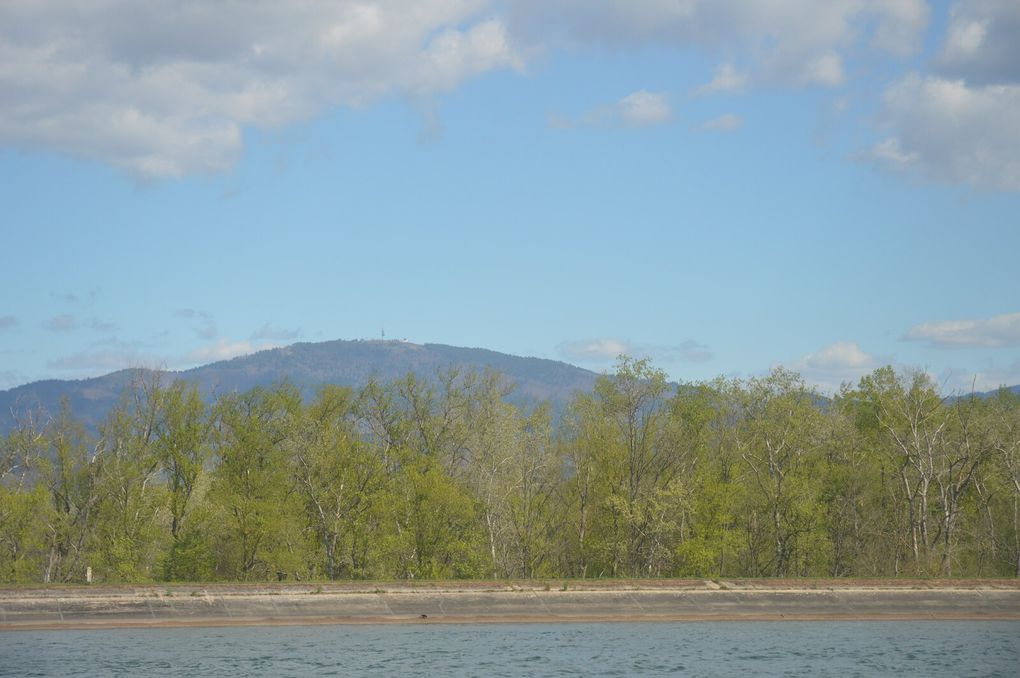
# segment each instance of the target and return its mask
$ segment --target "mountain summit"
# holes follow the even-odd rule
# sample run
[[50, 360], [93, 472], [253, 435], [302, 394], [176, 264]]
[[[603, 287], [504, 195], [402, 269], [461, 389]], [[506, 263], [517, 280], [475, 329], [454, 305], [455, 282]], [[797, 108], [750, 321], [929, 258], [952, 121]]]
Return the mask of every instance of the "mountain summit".
[[[361, 387], [371, 379], [386, 382], [412, 374], [424, 379], [433, 378], [439, 370], [454, 368], [465, 370], [497, 370], [517, 386], [511, 399], [517, 402], [551, 401], [556, 408], [564, 406], [575, 390], [591, 390], [598, 375], [588, 370], [554, 360], [515, 356], [484, 349], [457, 347], [439, 344], [416, 344], [404, 341], [360, 340], [337, 340], [315, 343], [298, 343], [181, 371], [165, 372], [168, 381], [182, 379], [197, 385], [203, 395], [211, 400], [215, 395], [288, 381], [308, 396], [324, 383]], [[75, 416], [90, 426], [96, 425], [117, 402], [123, 390], [145, 370], [138, 368], [117, 371], [104, 376], [80, 380], [46, 380], [23, 385], [0, 393], [0, 433], [11, 429], [17, 415], [40, 408], [51, 415], [59, 412], [61, 400], [66, 397]]]

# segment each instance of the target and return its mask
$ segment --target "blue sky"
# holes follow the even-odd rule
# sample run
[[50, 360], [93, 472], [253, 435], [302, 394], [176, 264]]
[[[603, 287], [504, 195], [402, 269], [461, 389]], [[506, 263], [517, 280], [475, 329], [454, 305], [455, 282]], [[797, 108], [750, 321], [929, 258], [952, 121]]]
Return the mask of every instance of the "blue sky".
[[0, 389], [43, 378], [81, 378], [135, 365], [181, 368], [297, 341], [380, 337], [481, 347], [607, 369], [620, 352], [649, 357], [677, 380], [756, 375], [783, 364], [826, 391], [884, 364], [930, 371], [949, 391], [1020, 383], [1020, 52], [1020, 5], [1010, 2], [688, 0], [516, 1], [444, 0], [280, 3], [102, 2], [86, 8], [60, 0], [16, 2], [0, 6], [0, 261], [5, 281], [0, 302]]

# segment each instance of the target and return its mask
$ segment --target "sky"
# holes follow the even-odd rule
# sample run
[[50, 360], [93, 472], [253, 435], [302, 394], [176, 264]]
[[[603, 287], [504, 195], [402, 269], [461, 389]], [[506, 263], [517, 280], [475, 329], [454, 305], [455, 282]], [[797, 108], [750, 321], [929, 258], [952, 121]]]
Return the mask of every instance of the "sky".
[[40, 379], [89, 377], [132, 366], [179, 369], [299, 341], [385, 338], [468, 346], [570, 362], [597, 371], [610, 369], [619, 354], [648, 358], [678, 381], [757, 376], [783, 365], [826, 392], [884, 365], [929, 372], [948, 392], [1020, 384], [1020, 3], [1015, 0], [583, 0], [373, 0], [343, 1], [5, 0], [0, 15], [0, 390]]

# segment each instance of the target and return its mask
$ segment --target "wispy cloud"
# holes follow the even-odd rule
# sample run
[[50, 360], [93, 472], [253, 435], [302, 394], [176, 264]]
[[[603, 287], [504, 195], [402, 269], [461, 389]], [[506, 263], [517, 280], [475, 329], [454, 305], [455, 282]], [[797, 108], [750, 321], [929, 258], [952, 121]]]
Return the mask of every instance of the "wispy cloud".
[[747, 74], [739, 72], [731, 63], [722, 63], [716, 69], [713, 80], [697, 88], [691, 93], [695, 96], [705, 96], [720, 93], [738, 93], [746, 90], [749, 80]]
[[954, 392], [965, 394], [974, 391], [980, 392], [996, 390], [1001, 387], [1020, 385], [1020, 359], [1004, 366], [989, 365], [975, 372], [964, 370], [952, 370], [946, 380], [948, 385]]
[[270, 323], [266, 323], [260, 328], [251, 334], [250, 340], [291, 340], [301, 337], [302, 333], [300, 328], [292, 330], [275, 326]]
[[549, 117], [549, 126], [554, 129], [570, 129], [582, 127], [648, 127], [670, 122], [674, 117], [667, 92], [654, 92], [639, 90], [628, 95], [613, 103], [600, 106], [576, 118], [555, 114]]
[[217, 327], [213, 317], [209, 313], [189, 308], [183, 308], [175, 311], [174, 316], [180, 318], [187, 319], [192, 321], [192, 329], [200, 339], [212, 339], [216, 337], [218, 333]]
[[601, 361], [612, 360], [621, 355], [628, 355], [632, 346], [627, 342], [616, 339], [603, 338], [597, 339], [562, 342], [557, 348], [560, 355], [566, 359], [586, 361]]
[[139, 367], [146, 367], [160, 370], [166, 366], [166, 361], [158, 356], [140, 353], [133, 350], [114, 349], [110, 350], [77, 353], [48, 362], [47, 367], [51, 369], [82, 371], [111, 371], [128, 368]]
[[700, 129], [705, 131], [726, 132], [731, 132], [740, 128], [743, 124], [743, 120], [740, 116], [733, 114], [725, 114], [704, 122]]
[[179, 369], [233, 358], [280, 346], [271, 342], [232, 341], [228, 339], [221, 339], [213, 343], [201, 346], [183, 354], [168, 355], [154, 352], [141, 341], [123, 341], [114, 338], [100, 342], [100, 350], [82, 351], [47, 362], [48, 369], [99, 374], [127, 368], [143, 367], [153, 369]]
[[689, 339], [677, 344], [640, 343], [616, 338], [598, 338], [596, 339], [567, 341], [560, 344], [557, 348], [558, 353], [565, 359], [586, 362], [604, 363], [614, 360], [622, 354], [638, 358], [647, 358], [668, 363], [677, 362], [706, 362], [714, 356], [706, 345]]
[[668, 95], [664, 92], [651, 92], [642, 90], [633, 93], [620, 100], [615, 107], [617, 115], [625, 124], [633, 126], [647, 126], [656, 125], [668, 122], [672, 116], [672, 111], [669, 104]]
[[18, 325], [18, 320], [15, 316], [11, 315], [7, 315], [3, 316], [0, 316], [0, 331], [8, 330]]
[[84, 328], [90, 329], [97, 332], [106, 333], [115, 332], [118, 327], [114, 324], [97, 317], [90, 317], [80, 322], [78, 317], [72, 314], [60, 314], [52, 317], [43, 324], [43, 328], [52, 332], [69, 332]]
[[5, 390], [16, 386], [25, 383], [27, 379], [24, 374], [14, 370], [4, 370], [0, 372], [0, 388]]
[[88, 328], [98, 332], [107, 333], [116, 332], [118, 328], [114, 323], [95, 317], [86, 319], [85, 324]]
[[200, 347], [188, 353], [181, 359], [181, 363], [188, 365], [203, 364], [223, 360], [227, 360], [259, 351], [278, 347], [277, 344], [263, 342], [259, 344], [255, 344], [249, 341], [232, 341], [228, 339], [221, 339], [215, 343]]
[[44, 329], [54, 332], [66, 332], [75, 330], [77, 327], [77, 320], [72, 314], [61, 314], [52, 317], [43, 324]]
[[75, 292], [71, 291], [60, 293], [52, 293], [51, 296], [54, 299], [65, 303], [74, 305], [79, 304], [91, 304], [95, 302], [100, 292], [99, 288], [95, 288], [84, 292]]
[[1020, 346], [1020, 312], [979, 319], [954, 320], [921, 324], [913, 327], [904, 335], [904, 339], [912, 341], [926, 341], [932, 346], [943, 348], [962, 347], [993, 348]]

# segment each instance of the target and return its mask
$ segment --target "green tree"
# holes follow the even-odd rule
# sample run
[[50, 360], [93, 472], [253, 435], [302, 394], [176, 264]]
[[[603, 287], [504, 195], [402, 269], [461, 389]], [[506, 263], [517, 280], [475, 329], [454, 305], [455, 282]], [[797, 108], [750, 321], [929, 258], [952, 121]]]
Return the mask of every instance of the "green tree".
[[206, 466], [210, 458], [212, 423], [207, 407], [194, 386], [179, 381], [170, 385], [162, 394], [160, 411], [154, 427], [153, 450], [165, 485], [166, 509], [169, 514], [170, 545], [163, 566], [163, 576], [170, 580], [196, 580], [209, 578], [213, 572], [212, 554], [203, 525], [195, 518], [203, 514], [204, 490], [207, 486], [206, 477]]
[[242, 580], [263, 579], [281, 573], [300, 571], [304, 555], [303, 530], [295, 529], [301, 513], [288, 468], [287, 450], [302, 406], [300, 394], [292, 386], [281, 386], [271, 390], [257, 388], [244, 394], [232, 394], [219, 398], [215, 410], [219, 462], [210, 492], [212, 500], [224, 519], [218, 558], [220, 570], [229, 577]]
[[807, 573], [820, 553], [815, 531], [820, 525], [818, 508], [814, 448], [821, 418], [814, 402], [816, 397], [796, 374], [777, 367], [768, 377], [748, 380], [746, 388], [737, 394], [739, 420], [736, 426], [736, 446], [746, 467], [750, 502], [747, 526], [749, 567], [752, 574], [782, 576]]
[[100, 517], [99, 513], [107, 486], [104, 482], [105, 458], [95, 439], [89, 436], [81, 423], [73, 419], [68, 405], [65, 400], [58, 418], [46, 428], [45, 435], [47, 450], [38, 460], [39, 482], [46, 490], [48, 497], [47, 505], [38, 517], [45, 530], [47, 552], [43, 569], [42, 580], [47, 583], [54, 582], [83, 581], [87, 564], [83, 562]]
[[379, 499], [387, 481], [383, 460], [377, 448], [360, 435], [361, 421], [359, 403], [350, 389], [328, 385], [320, 391], [317, 399], [303, 414], [291, 459], [292, 470], [298, 491], [304, 503], [306, 519], [311, 527], [323, 556], [326, 576], [333, 579], [345, 574], [349, 576], [366, 576], [368, 568], [363, 547], [369, 537], [365, 532], [367, 518]]
[[38, 580], [41, 569], [41, 554], [45, 551], [46, 535], [40, 517], [47, 514], [47, 494], [44, 486], [35, 482], [34, 472], [45, 450], [46, 441], [42, 432], [38, 430], [32, 417], [26, 417], [0, 441], [0, 582], [29, 582]]

